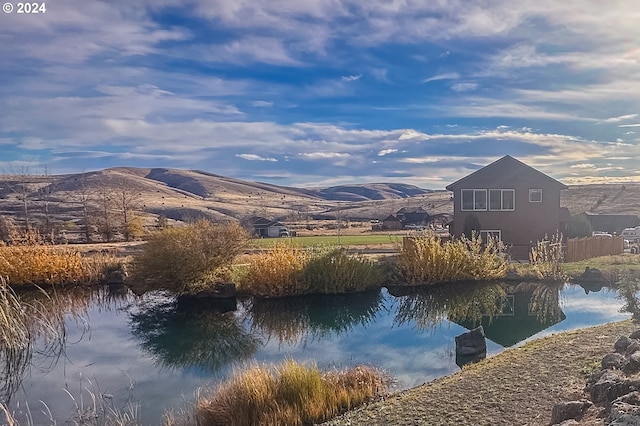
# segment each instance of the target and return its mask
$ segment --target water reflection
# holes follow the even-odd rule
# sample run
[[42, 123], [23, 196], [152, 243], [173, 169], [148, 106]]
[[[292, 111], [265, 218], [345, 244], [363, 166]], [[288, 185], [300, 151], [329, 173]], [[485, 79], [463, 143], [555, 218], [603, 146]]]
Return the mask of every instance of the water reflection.
[[565, 319], [565, 316], [560, 307], [560, 294], [563, 284], [547, 283], [522, 283], [515, 285], [504, 283], [463, 283], [415, 290], [411, 289], [396, 289], [393, 294], [399, 297], [395, 321], [395, 325], [402, 325], [413, 321], [419, 329], [432, 329], [446, 320], [456, 323], [470, 330], [482, 325], [487, 338], [505, 347], [511, 346]]
[[129, 315], [133, 335], [139, 339], [139, 344], [143, 351], [150, 355], [158, 366], [171, 369], [196, 366], [214, 372], [232, 362], [246, 360], [254, 354], [260, 342], [255, 336], [244, 328], [234, 312], [221, 309], [202, 303], [164, 299]]
[[113, 294], [107, 289], [97, 289], [85, 286], [59, 290], [52, 288], [47, 291], [41, 290], [21, 291], [16, 294], [25, 317], [29, 338], [20, 345], [13, 347], [0, 347], [0, 402], [8, 403], [29, 373], [36, 371], [45, 374], [54, 369], [65, 352], [67, 346], [66, 321], [75, 321], [86, 332], [89, 328], [87, 313], [90, 306], [117, 306], [116, 302], [127, 300], [127, 295]]
[[618, 274], [617, 279], [613, 286], [617, 291], [620, 297], [625, 303], [621, 309], [621, 312], [627, 312], [632, 314], [632, 319], [636, 322], [640, 322], [640, 299], [638, 295], [640, 292], [640, 271], [628, 270]]
[[248, 318], [251, 322], [251, 329], [265, 334], [268, 339], [276, 339], [279, 343], [296, 344], [333, 335], [337, 336], [350, 331], [357, 325], [365, 325], [371, 323], [383, 307], [384, 301], [380, 290], [375, 290], [354, 294], [332, 295], [318, 295], [273, 299], [255, 299], [247, 301]]
[[425, 330], [432, 329], [447, 320], [455, 322], [479, 322], [484, 316], [492, 318], [500, 314], [508, 301], [504, 284], [496, 283], [457, 283], [423, 288], [405, 288], [401, 287], [390, 289], [390, 293], [399, 298], [394, 322], [398, 326], [414, 322], [419, 329]]

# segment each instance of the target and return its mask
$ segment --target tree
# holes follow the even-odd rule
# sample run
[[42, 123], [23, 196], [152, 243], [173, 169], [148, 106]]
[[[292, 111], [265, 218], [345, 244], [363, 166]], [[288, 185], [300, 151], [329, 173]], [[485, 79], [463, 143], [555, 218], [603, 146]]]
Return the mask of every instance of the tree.
[[100, 233], [107, 242], [110, 242], [114, 239], [116, 232], [113, 208], [114, 200], [114, 194], [107, 182], [103, 180], [100, 185], [96, 195], [96, 199], [98, 206], [98, 228]]
[[467, 239], [472, 239], [474, 234], [479, 235], [481, 229], [481, 225], [478, 217], [474, 214], [468, 214], [465, 218], [463, 225], [463, 233]]
[[592, 235], [593, 230], [591, 224], [588, 220], [586, 214], [579, 214], [577, 215], [572, 215], [567, 227], [567, 237], [572, 238], [583, 237]]
[[119, 181], [116, 189], [113, 194], [114, 207], [120, 216], [121, 228], [123, 234], [126, 241], [130, 241], [142, 235], [143, 231], [143, 227], [142, 218], [138, 215], [142, 208], [141, 193], [133, 189], [128, 185], [126, 180], [122, 177]]

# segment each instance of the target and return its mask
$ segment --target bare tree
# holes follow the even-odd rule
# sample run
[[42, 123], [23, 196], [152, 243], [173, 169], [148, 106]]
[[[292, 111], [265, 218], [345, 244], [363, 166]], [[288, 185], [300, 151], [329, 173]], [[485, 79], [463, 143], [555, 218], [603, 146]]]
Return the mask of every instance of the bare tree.
[[85, 240], [86, 244], [91, 242], [91, 234], [92, 218], [90, 202], [91, 201], [89, 193], [87, 186], [87, 173], [82, 173], [80, 177], [80, 183], [78, 191], [79, 193], [79, 202], [81, 206], [82, 214], [82, 223], [84, 231]]
[[21, 204], [25, 225], [25, 229], [28, 233], [31, 229], [31, 225], [29, 205], [29, 199], [30, 193], [28, 184], [31, 176], [29, 172], [29, 168], [25, 166], [21, 166], [19, 170], [15, 172], [12, 168], [11, 174], [14, 176], [16, 181], [12, 184], [8, 179], [6, 183], [9, 189], [14, 193]]
[[96, 199], [98, 206], [99, 214], [99, 231], [107, 242], [111, 242], [114, 238], [116, 233], [114, 213], [114, 201], [115, 195], [106, 181], [103, 181], [96, 192]]
[[44, 221], [42, 228], [44, 232], [43, 233], [49, 238], [53, 239], [53, 229], [51, 217], [50, 207], [50, 203], [51, 195], [53, 191], [53, 181], [46, 165], [43, 172], [44, 185], [39, 191], [41, 198], [42, 210]]
[[123, 177], [118, 183], [117, 187], [114, 193], [114, 202], [115, 208], [120, 216], [122, 232], [127, 242], [139, 236], [142, 232], [142, 221], [139, 213], [142, 209], [141, 193], [128, 185], [126, 180]]

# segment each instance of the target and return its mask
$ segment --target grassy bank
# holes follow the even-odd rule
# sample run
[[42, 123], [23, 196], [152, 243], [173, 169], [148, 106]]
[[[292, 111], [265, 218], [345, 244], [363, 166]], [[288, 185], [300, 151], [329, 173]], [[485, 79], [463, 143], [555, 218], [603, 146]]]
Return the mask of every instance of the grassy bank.
[[[630, 320], [558, 334], [531, 342], [519, 348], [509, 350], [476, 364], [472, 364], [455, 374], [394, 395], [352, 411], [326, 424], [336, 426], [351, 425], [481, 425], [542, 425], [549, 424], [554, 403], [582, 398], [586, 376], [592, 373], [604, 355], [612, 351], [613, 345], [620, 335], [628, 335], [637, 328]], [[595, 419], [598, 410], [594, 409], [581, 424], [602, 424], [602, 419]]]
[[337, 235], [313, 236], [306, 236], [283, 238], [278, 239], [274, 238], [254, 239], [251, 241], [251, 245], [258, 248], [268, 248], [284, 242], [300, 247], [329, 246], [361, 246], [391, 244], [402, 244], [403, 235], [389, 234], [390, 235], [379, 234], [374, 234], [372, 235], [342, 235], [338, 237]]

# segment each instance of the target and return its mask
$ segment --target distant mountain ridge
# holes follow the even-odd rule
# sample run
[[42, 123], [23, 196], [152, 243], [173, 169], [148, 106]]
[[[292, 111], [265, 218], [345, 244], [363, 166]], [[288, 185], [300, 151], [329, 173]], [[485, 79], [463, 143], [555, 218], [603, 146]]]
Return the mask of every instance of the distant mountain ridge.
[[[179, 220], [189, 216], [206, 216], [216, 220], [239, 218], [252, 214], [281, 218], [300, 213], [318, 215], [335, 210], [337, 202], [356, 204], [344, 208], [351, 208], [362, 203], [407, 199], [432, 193], [432, 191], [401, 183], [377, 183], [334, 186], [326, 188], [298, 188], [231, 178], [204, 171], [166, 168], [149, 168], [118, 167], [103, 170], [74, 174], [42, 176], [0, 176], [0, 214], [13, 214], [19, 217], [22, 207], [19, 198], [23, 187], [33, 205], [32, 209], [37, 217], [38, 205], [53, 202], [52, 209], [60, 215], [62, 220], [74, 220], [84, 194], [94, 198], [102, 192], [117, 193], [124, 188], [136, 194], [147, 213], [166, 216]], [[363, 211], [363, 219], [373, 213]]]

